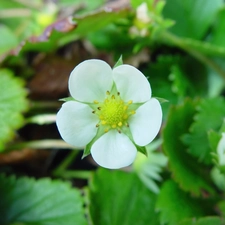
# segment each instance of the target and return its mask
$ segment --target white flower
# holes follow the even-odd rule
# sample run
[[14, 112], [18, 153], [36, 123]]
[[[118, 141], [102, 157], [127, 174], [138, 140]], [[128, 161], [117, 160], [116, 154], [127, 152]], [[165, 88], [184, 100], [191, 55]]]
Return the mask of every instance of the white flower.
[[161, 107], [157, 99], [151, 97], [151, 90], [149, 82], [146, 78], [139, 70], [132, 66], [128, 65], [120, 65], [113, 69], [102, 60], [85, 60], [73, 69], [69, 79], [69, 91], [74, 100], [65, 102], [57, 115], [56, 123], [62, 138], [68, 143], [78, 148], [89, 144], [92, 157], [100, 166], [112, 169], [120, 168], [130, 165], [134, 160], [136, 156], [137, 150], [136, 146], [145, 146], [151, 142], [156, 136], [159, 131], [162, 120], [162, 112]]

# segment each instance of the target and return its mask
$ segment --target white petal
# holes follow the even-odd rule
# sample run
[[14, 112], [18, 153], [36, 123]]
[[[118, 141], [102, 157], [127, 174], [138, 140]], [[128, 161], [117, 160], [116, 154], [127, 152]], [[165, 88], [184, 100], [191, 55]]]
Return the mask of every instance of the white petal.
[[93, 158], [100, 166], [111, 169], [116, 169], [128, 166], [129, 165], [133, 162], [136, 156], [137, 152], [136, 148], [129, 138], [126, 135], [115, 130], [110, 130], [109, 132], [105, 134], [96, 141], [93, 145], [91, 149], [91, 153]]
[[130, 117], [129, 122], [130, 129], [136, 144], [141, 146], [145, 146], [148, 144], [155, 138], [159, 131], [161, 126], [162, 120], [162, 111], [161, 106], [157, 99], [153, 98], [150, 99], [150, 100], [141, 106], [137, 109], [136, 114]]
[[78, 147], [82, 147], [86, 145], [93, 139], [97, 132], [96, 124], [97, 124], [99, 119], [96, 115], [92, 113], [92, 110], [88, 105], [73, 101], [68, 101], [62, 105], [62, 107], [57, 114], [56, 121], [57, 126], [61, 136], [65, 141], [73, 146]]
[[121, 97], [124, 101], [128, 101], [131, 100], [136, 103], [139, 103], [147, 101], [151, 98], [151, 88], [149, 83], [147, 79], [139, 70], [132, 66], [128, 65], [122, 65], [113, 69], [113, 78], [116, 84], [117, 89], [120, 93]]
[[77, 66], [74, 69], [71, 73], [69, 80], [69, 90], [72, 97], [79, 101], [86, 102], [93, 102], [94, 100], [103, 101], [106, 94], [106, 91], [110, 91], [113, 83], [112, 74], [112, 70], [110, 66], [105, 62], [101, 60], [97, 60], [93, 59], [91, 60], [87, 60], [81, 63]]

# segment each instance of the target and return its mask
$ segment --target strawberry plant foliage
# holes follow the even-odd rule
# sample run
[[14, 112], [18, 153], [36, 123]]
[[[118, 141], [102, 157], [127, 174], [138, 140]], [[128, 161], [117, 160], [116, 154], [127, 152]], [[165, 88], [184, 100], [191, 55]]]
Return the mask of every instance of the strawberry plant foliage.
[[184, 135], [183, 138], [184, 143], [188, 145], [188, 150], [190, 154], [196, 157], [201, 161], [208, 164], [213, 162], [212, 161], [212, 160], [210, 144], [208, 140], [208, 132], [211, 130], [218, 130], [223, 122], [223, 120], [225, 113], [225, 102], [223, 98], [215, 98], [211, 99], [202, 99], [197, 107], [197, 113], [195, 114], [194, 121], [190, 128], [190, 133]]
[[173, 175], [174, 179], [180, 186], [183, 190], [188, 191], [196, 195], [201, 195], [201, 190], [205, 190], [212, 193], [212, 189], [206, 178], [207, 177], [204, 173], [204, 167], [194, 158], [187, 152], [187, 148], [184, 144], [181, 139], [184, 134], [188, 132], [189, 128], [193, 121], [194, 116], [196, 111], [195, 110], [198, 101], [194, 101], [187, 99], [182, 105], [174, 106], [170, 109], [167, 123], [163, 131], [163, 137], [164, 141], [163, 146], [164, 151], [169, 159], [169, 168]]
[[90, 204], [90, 213], [94, 224], [103, 225], [117, 225], [121, 224], [121, 220], [123, 225], [129, 225], [134, 223], [134, 220], [136, 225], [145, 225], [151, 223], [151, 225], [159, 225], [158, 216], [155, 210], [156, 195], [149, 191], [134, 173], [127, 173], [120, 171], [111, 171], [103, 169], [99, 169], [93, 177], [90, 182], [90, 200], [92, 204]]
[[6, 143], [12, 139], [14, 135], [14, 131], [23, 125], [23, 119], [22, 112], [23, 112], [27, 109], [28, 103], [26, 99], [26, 91], [23, 87], [24, 84], [22, 80], [18, 78], [13, 77], [13, 73], [10, 70], [2, 69], [0, 71], [0, 152], [4, 150], [4, 147]]
[[108, 12], [104, 10], [97, 11], [91, 12], [81, 16], [75, 16], [70, 18], [66, 18], [60, 21], [58, 21], [48, 26], [42, 34], [38, 36], [32, 37], [26, 40], [25, 44], [23, 44], [17, 48], [15, 52], [24, 51], [28, 51], [33, 50], [37, 51], [50, 52], [56, 48], [64, 45], [71, 42], [71, 41], [78, 40], [83, 37], [92, 32], [97, 31], [107, 25], [127, 16], [129, 12], [126, 10], [112, 11]]
[[[2, 0], [0, 4], [0, 128], [0, 225], [134, 225], [225, 225], [225, 203], [224, 199], [225, 183], [225, 68], [224, 64], [225, 54], [225, 2], [221, 0], [119, 0], [115, 1], [99, 0], [60, 0], [56, 1]], [[154, 97], [162, 106], [162, 115], [153, 104], [145, 109], [141, 108], [151, 96], [149, 82]], [[68, 82], [70, 95], [64, 82], [68, 81], [68, 72], [72, 70], [72, 65], [82, 70]], [[144, 74], [130, 83], [130, 79], [134, 78], [134, 70]], [[67, 146], [60, 137], [55, 121], [63, 138], [74, 146]], [[145, 88], [149, 89], [144, 99], [138, 99]], [[151, 132], [155, 122], [160, 122], [161, 126], [157, 126], [157, 132]], [[81, 160], [81, 154], [75, 149], [84, 150], [85, 159]], [[58, 98], [66, 102], [60, 110]], [[120, 55], [124, 56], [118, 62], [113, 69], [113, 66]], [[43, 179], [33, 179], [28, 176], [40, 177], [47, 176]], [[150, 136], [156, 139], [148, 145]], [[95, 64], [87, 64], [81, 61], [91, 61]], [[55, 176], [63, 180], [54, 180]], [[68, 180], [72, 182], [74, 186], [69, 185]], [[140, 79], [145, 79], [144, 86]], [[151, 110], [156, 114], [152, 117]], [[99, 168], [105, 166], [108, 170]], [[56, 114], [59, 110], [64, 113]], [[28, 112], [28, 98], [30, 107]], [[1, 175], [3, 171], [8, 175]], [[37, 89], [40, 95], [35, 94]]]
[[[200, 39], [205, 33], [211, 24], [216, 15], [217, 10], [221, 7], [223, 3], [222, 0], [217, 0], [213, 1], [209, 0], [186, 0], [182, 1], [172, 0], [168, 0], [163, 12], [164, 16], [168, 18], [172, 19], [176, 21], [175, 26], [171, 27], [171, 31], [175, 34], [182, 37], [186, 37], [196, 39]], [[204, 10], [202, 10], [202, 6], [204, 3]], [[201, 11], [201, 14], [198, 13]], [[185, 15], [185, 20], [184, 18]]]
[[61, 181], [52, 181], [49, 179], [43, 179], [36, 181], [34, 179], [26, 178], [21, 178], [17, 179], [13, 176], [7, 177], [3, 175], [0, 175], [0, 216], [0, 224], [5, 225], [15, 223], [21, 223], [37, 225], [63, 224], [70, 225], [88, 225], [84, 217], [84, 211], [82, 207], [83, 201], [79, 191], [71, 188], [69, 184]]
[[207, 216], [209, 217], [204, 217], [197, 219], [186, 219], [179, 223], [178, 225], [224, 225], [224, 220], [222, 218], [215, 216]]
[[[179, 222], [186, 218], [197, 217], [203, 216], [204, 214], [204, 210], [200, 202], [197, 200], [190, 197], [189, 194], [179, 189], [178, 185], [173, 181], [171, 180], [167, 180], [169, 181], [165, 182], [162, 188], [158, 198], [156, 207], [158, 211], [159, 209], [160, 215], [160, 220], [161, 224], [177, 225], [178, 223]], [[182, 209], [183, 210], [178, 210], [178, 209]]]

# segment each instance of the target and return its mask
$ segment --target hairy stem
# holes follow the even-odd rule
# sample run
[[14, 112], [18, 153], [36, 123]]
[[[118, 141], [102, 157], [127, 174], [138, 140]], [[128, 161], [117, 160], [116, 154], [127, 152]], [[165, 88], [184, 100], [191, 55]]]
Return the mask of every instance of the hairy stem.
[[66, 170], [69, 166], [74, 160], [79, 152], [80, 151], [75, 150], [73, 152], [72, 150], [69, 154], [61, 163], [53, 172], [53, 174], [54, 176], [65, 177], [66, 172], [67, 172]]
[[206, 65], [210, 67], [215, 71], [224, 79], [225, 79], [225, 72], [219, 65], [209, 58], [200, 52], [195, 50], [196, 49], [189, 47], [191, 46], [186, 45], [186, 43], [180, 38], [167, 31], [164, 31], [161, 35], [162, 40], [163, 38], [163, 42], [171, 43], [173, 45], [178, 47], [182, 49], [200, 61]]

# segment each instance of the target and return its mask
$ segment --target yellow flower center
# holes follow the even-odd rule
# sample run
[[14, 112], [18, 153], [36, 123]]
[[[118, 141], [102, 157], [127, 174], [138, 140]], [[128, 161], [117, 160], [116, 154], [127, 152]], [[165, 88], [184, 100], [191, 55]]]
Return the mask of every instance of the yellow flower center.
[[99, 127], [101, 125], [105, 126], [105, 132], [106, 132], [110, 129], [117, 129], [120, 133], [120, 128], [123, 126], [128, 126], [127, 119], [128, 121], [129, 116], [135, 114], [135, 111], [130, 109], [129, 108], [132, 103], [132, 100], [125, 102], [121, 99], [119, 91], [116, 95], [112, 94], [108, 91], [106, 93], [108, 97], [101, 103], [95, 100], [94, 102], [97, 106], [95, 111], [92, 112], [99, 116], [100, 121], [101, 122], [95, 126]]

